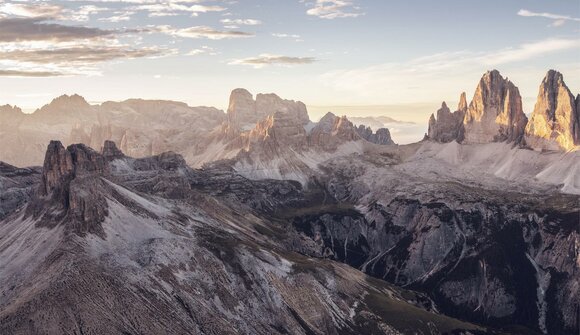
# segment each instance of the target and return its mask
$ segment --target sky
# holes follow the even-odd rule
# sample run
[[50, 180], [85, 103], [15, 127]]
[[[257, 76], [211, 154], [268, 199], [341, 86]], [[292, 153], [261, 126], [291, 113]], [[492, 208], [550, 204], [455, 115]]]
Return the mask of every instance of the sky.
[[463, 90], [471, 97], [481, 76], [488, 70], [497, 69], [520, 88], [526, 113], [531, 113], [541, 80], [549, 68], [560, 70], [573, 93], [580, 93], [580, 0], [431, 1], [421, 0], [396, 1], [386, 0], [214, 0], [4, 1], [0, 1], [0, 104], [14, 104], [26, 110], [32, 110], [63, 94], [79, 93], [91, 102], [134, 98], [178, 100], [195, 106], [204, 105], [226, 109], [230, 90], [242, 86], [254, 93], [276, 93], [284, 98], [304, 101], [309, 106], [315, 119], [328, 110], [336, 109], [346, 114], [361, 115], [389, 115], [405, 121], [425, 122], [429, 114], [438, 108], [443, 100], [454, 106]]

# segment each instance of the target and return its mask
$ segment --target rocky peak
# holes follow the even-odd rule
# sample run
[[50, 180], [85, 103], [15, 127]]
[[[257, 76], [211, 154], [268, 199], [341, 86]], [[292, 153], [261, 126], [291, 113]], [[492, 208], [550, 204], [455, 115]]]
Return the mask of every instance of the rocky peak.
[[73, 125], [78, 122], [97, 122], [97, 114], [91, 105], [90, 106], [83, 97], [76, 95], [63, 95], [52, 100], [53, 101], [36, 111], [30, 116], [36, 121], [45, 124], [58, 124], [62, 125], [64, 124]]
[[329, 112], [324, 116], [312, 130], [310, 133], [310, 142], [312, 146], [327, 150], [334, 150], [341, 144], [348, 141], [356, 141], [361, 139], [361, 137], [358, 133], [356, 127], [350, 122], [346, 116], [339, 117]]
[[299, 101], [281, 99], [280, 97], [275, 94], [258, 94], [256, 97], [256, 104], [257, 114], [260, 115], [284, 114], [294, 119], [297, 124], [306, 125], [309, 121], [308, 113], [305, 104]]
[[511, 141], [518, 142], [522, 139], [527, 120], [522, 108], [521, 96], [517, 87], [507, 78], [503, 78], [497, 70], [493, 70], [486, 73], [481, 79], [474, 95], [474, 97], [465, 115], [464, 122], [464, 141], [467, 143], [483, 143], [503, 141]]
[[[103, 156], [92, 149], [82, 144], [69, 145], [66, 150], [59, 141], [51, 141], [47, 149], [42, 174], [42, 180], [40, 190], [40, 196], [29, 209], [36, 215], [44, 213], [44, 222], [52, 222], [49, 224], [57, 224], [62, 222], [70, 229], [79, 235], [83, 235], [89, 232], [104, 237], [104, 232], [100, 224], [105, 218], [108, 212], [106, 200], [104, 196], [106, 187], [100, 178], [108, 173], [108, 166]], [[46, 205], [55, 206], [57, 210], [45, 211]], [[63, 220], [64, 215], [67, 219]]]
[[42, 108], [47, 107], [52, 109], [54, 108], [63, 109], [61, 108], [72, 109], [82, 109], [86, 108], [90, 106], [86, 100], [81, 96], [77, 94], [69, 95], [64, 94], [54, 99], [47, 105]]
[[43, 195], [48, 195], [52, 191], [78, 176], [89, 175], [101, 175], [107, 172], [107, 166], [104, 157], [92, 149], [83, 144], [77, 144], [71, 145], [65, 149], [60, 141], [51, 141], [48, 146], [45, 156], [43, 167], [41, 193]]
[[306, 107], [302, 102], [298, 102], [291, 100], [285, 100], [274, 94], [258, 94], [254, 100], [252, 94], [244, 89], [234, 89], [230, 96], [230, 101], [227, 114], [230, 127], [242, 128], [246, 125], [255, 124], [271, 115], [278, 114], [279, 119], [282, 115], [294, 124], [306, 125], [309, 121]]
[[77, 94], [70, 95], [64, 94], [54, 99], [53, 99], [50, 105], [61, 107], [64, 106], [73, 107], [84, 107], [89, 106], [89, 103], [81, 96]]
[[306, 131], [302, 123], [291, 114], [280, 111], [268, 116], [257, 124], [255, 128], [250, 133], [248, 147], [258, 142], [265, 144], [266, 150], [271, 152], [275, 148], [281, 148], [286, 147], [300, 150], [305, 148], [307, 144], [307, 136]]
[[235, 124], [239, 124], [240, 120], [242, 122], [246, 121], [251, 123], [254, 119], [257, 123], [256, 104], [251, 93], [245, 89], [241, 88], [237, 88], [232, 91], [230, 95], [229, 104], [227, 112], [228, 119], [230, 123]]
[[15, 106], [8, 105], [0, 106], [0, 128], [11, 128], [13, 129], [18, 127], [23, 120], [25, 116], [21, 109]]
[[115, 142], [114, 141], [106, 140], [102, 148], [101, 153], [106, 160], [112, 160], [125, 157], [124, 153], [117, 147]]
[[538, 150], [569, 150], [574, 148], [580, 144], [580, 120], [578, 114], [578, 101], [572, 94], [566, 85], [562, 74], [551, 69], [546, 75], [540, 86], [537, 100], [531, 118], [525, 129], [525, 140], [527, 145]]
[[69, 151], [65, 149], [60, 141], [51, 141], [48, 146], [45, 156], [43, 167], [41, 193], [43, 195], [47, 195], [61, 183], [62, 183], [63, 179], [69, 176], [74, 169], [71, 155]]
[[391, 137], [390, 131], [386, 128], [379, 128], [374, 134], [371, 128], [364, 125], [360, 125], [355, 129], [360, 137], [372, 143], [383, 145], [391, 145], [395, 144]]
[[467, 101], [466, 98], [466, 93], [464, 92], [462, 92], [460, 96], [460, 98], [457, 111], [461, 111], [464, 113], [467, 111], [468, 107]]
[[461, 141], [463, 132], [463, 122], [467, 104], [465, 98], [465, 93], [461, 93], [460, 100], [458, 107], [458, 110], [452, 113], [445, 102], [442, 102], [442, 106], [437, 112], [437, 118], [432, 114], [429, 120], [428, 137], [433, 140], [440, 142], [447, 143], [455, 140], [457, 141]]

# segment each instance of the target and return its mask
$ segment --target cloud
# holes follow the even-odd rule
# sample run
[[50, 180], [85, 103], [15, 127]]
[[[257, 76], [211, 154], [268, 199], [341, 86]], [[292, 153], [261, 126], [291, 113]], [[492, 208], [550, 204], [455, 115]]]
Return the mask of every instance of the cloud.
[[235, 65], [247, 65], [252, 66], [255, 68], [260, 68], [271, 65], [277, 65], [288, 66], [304, 64], [309, 64], [313, 63], [317, 61], [317, 59], [310, 57], [296, 57], [286, 56], [267, 54], [262, 54], [257, 57], [253, 57], [235, 60], [232, 61], [228, 64]]
[[293, 39], [297, 42], [303, 42], [303, 40], [300, 35], [296, 34], [275, 33], [274, 33], [272, 33], [271, 36], [279, 38], [288, 38]]
[[43, 23], [48, 19], [44, 18], [5, 18], [0, 20], [0, 42], [35, 41], [68, 41], [82, 39], [90, 39], [107, 37], [111, 37], [115, 33], [110, 30], [103, 30], [98, 28], [94, 28], [79, 26], [70, 26], [52, 23]]
[[54, 5], [46, 3], [37, 3], [33, 4], [19, 3], [0, 3], [0, 13], [7, 15], [14, 16], [31, 18], [42, 17], [60, 17], [64, 9], [58, 5]]
[[167, 50], [155, 48], [148, 48], [132, 49], [125, 46], [81, 46], [77, 47], [70, 47], [51, 49], [22, 50], [6, 51], [0, 51], [0, 59], [39, 64], [60, 64], [79, 63], [87, 65], [119, 59], [129, 59], [158, 56], [164, 54]]
[[490, 53], [480, 58], [481, 61], [490, 65], [496, 65], [526, 60], [547, 54], [567, 50], [580, 48], [580, 39], [547, 39], [538, 42], [526, 43], [521, 45], [516, 48], [505, 49]]
[[312, 5], [314, 6], [307, 10], [307, 15], [316, 16], [320, 18], [326, 19], [347, 18], [357, 17], [365, 14], [360, 12], [360, 8], [354, 5], [352, 1], [344, 0], [316, 0]]
[[580, 18], [573, 17], [565, 15], [562, 15], [544, 12], [534, 12], [524, 9], [520, 9], [517, 14], [517, 15], [525, 17], [541, 17], [550, 19], [554, 20], [551, 25], [556, 27], [564, 25], [566, 21], [573, 21], [580, 22]]
[[130, 17], [136, 13], [132, 11], [127, 11], [121, 12], [123, 11], [117, 11], [119, 12], [114, 12], [114, 15], [107, 17], [99, 18], [98, 20], [100, 21], [116, 23], [121, 22], [128, 21], [132, 18]]
[[5, 77], [46, 77], [63, 76], [64, 74], [59, 72], [45, 71], [31, 71], [9, 70], [4, 70], [0, 69], [0, 76]]
[[219, 53], [212, 48], [208, 46], [202, 46], [201, 48], [195, 49], [192, 50], [185, 54], [188, 56], [195, 56], [203, 54], [213, 55], [217, 55]]
[[244, 38], [253, 37], [254, 34], [246, 32], [230, 30], [218, 30], [210, 27], [204, 26], [197, 26], [186, 28], [173, 28], [169, 26], [158, 26], [149, 29], [150, 32], [159, 32], [175, 36], [186, 38], [192, 38], [196, 39], [205, 38], [213, 40], [229, 39], [236, 38]]
[[220, 22], [224, 24], [232, 26], [239, 25], [249, 25], [253, 26], [256, 25], [260, 25], [262, 22], [258, 20], [254, 19], [229, 19], [225, 18], [227, 19], [222, 19]]
[[140, 11], [147, 11], [150, 17], [173, 16], [185, 13], [188, 13], [192, 16], [196, 16], [200, 13], [215, 12], [221, 12], [227, 10], [227, 8], [220, 6], [212, 6], [196, 4], [194, 5], [185, 4], [192, 1], [169, 1], [164, 3], [154, 2], [143, 2], [146, 4], [140, 4], [129, 8], [129, 10]]
[[35, 2], [34, 4], [20, 3], [0, 3], [0, 14], [11, 17], [26, 18], [36, 18], [55, 19], [71, 21], [88, 21], [90, 16], [102, 12], [110, 10], [109, 8], [105, 8], [92, 5], [84, 5], [74, 9], [67, 9], [59, 5], [44, 3], [39, 3]]
[[[547, 39], [534, 42], [522, 44], [516, 47], [484, 52], [463, 51], [447, 52], [435, 54], [417, 58], [404, 62], [397, 62], [387, 63], [366, 67], [330, 71], [319, 77], [321, 83], [343, 93], [347, 91], [352, 100], [358, 99], [362, 102], [370, 98], [381, 96], [385, 102], [396, 103], [410, 103], [420, 101], [429, 101], [438, 100], [449, 95], [450, 88], [461, 90], [471, 87], [474, 78], [478, 78], [485, 70], [514, 64], [518, 66], [522, 61], [541, 57], [554, 53], [570, 50], [580, 49], [580, 39]], [[535, 72], [531, 69], [529, 73]]]

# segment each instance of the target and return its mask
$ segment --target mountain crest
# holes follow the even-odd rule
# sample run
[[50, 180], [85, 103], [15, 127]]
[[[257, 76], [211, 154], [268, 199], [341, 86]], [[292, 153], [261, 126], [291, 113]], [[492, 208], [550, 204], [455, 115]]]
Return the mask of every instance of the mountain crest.
[[549, 70], [542, 82], [540, 86], [537, 100], [530, 120], [526, 127], [525, 141], [528, 146], [538, 150], [569, 150], [574, 148], [580, 144], [580, 118], [578, 114], [578, 105], [576, 100], [569, 89], [566, 85], [562, 74], [554, 70]]
[[522, 138], [527, 121], [527, 118], [523, 111], [521, 97], [518, 88], [507, 78], [503, 78], [497, 69], [487, 72], [480, 81], [475, 93], [472, 101], [468, 108], [463, 121], [465, 141], [467, 143], [483, 143], [507, 141], [518, 143]]
[[442, 102], [442, 106], [437, 112], [437, 118], [432, 114], [429, 120], [428, 135], [429, 138], [436, 141], [446, 143], [456, 140], [461, 142], [463, 130], [463, 121], [465, 114], [467, 104], [465, 98], [465, 93], [461, 93], [460, 100], [458, 107], [458, 110], [452, 113], [445, 102]]

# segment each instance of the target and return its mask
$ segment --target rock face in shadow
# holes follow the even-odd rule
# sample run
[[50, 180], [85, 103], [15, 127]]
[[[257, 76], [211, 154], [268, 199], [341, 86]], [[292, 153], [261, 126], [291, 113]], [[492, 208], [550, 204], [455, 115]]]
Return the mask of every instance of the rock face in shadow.
[[486, 73], [482, 78], [477, 88], [472, 101], [468, 108], [463, 121], [464, 131], [464, 143], [485, 143], [506, 141], [519, 143], [522, 139], [527, 120], [522, 108], [521, 96], [517, 87], [510, 81], [506, 78], [503, 78], [497, 70], [493, 70]]
[[578, 118], [577, 103], [572, 94], [566, 85], [562, 74], [551, 69], [546, 75], [540, 86], [537, 101], [535, 105], [533, 113], [525, 129], [525, 142], [530, 147], [539, 150], [569, 150], [573, 149], [580, 144], [580, 119]]
[[381, 128], [377, 129], [377, 131], [373, 133], [371, 128], [364, 125], [360, 125], [355, 129], [360, 137], [372, 143], [380, 145], [391, 145], [395, 144], [391, 137], [390, 131], [386, 128]]
[[45, 219], [43, 223], [49, 226], [57, 224], [64, 219], [69, 222], [67, 228], [78, 234], [83, 234], [90, 232], [102, 235], [103, 231], [100, 224], [105, 218], [107, 214], [107, 205], [103, 193], [107, 186], [100, 177], [107, 175], [109, 170], [104, 156], [83, 144], [72, 145], [65, 149], [59, 141], [51, 141], [47, 149], [43, 168], [41, 185], [31, 207], [33, 217], [42, 215]]
[[[428, 293], [442, 311], [451, 315], [477, 322], [498, 325], [520, 324], [540, 332], [552, 334], [565, 334], [578, 332], [577, 302], [580, 297], [579, 281], [580, 265], [577, 249], [580, 238], [578, 219], [580, 212], [576, 196], [558, 194], [547, 196], [493, 192], [461, 185], [437, 185], [434, 194], [426, 192], [415, 197], [391, 195], [379, 197], [380, 191], [355, 182], [346, 182], [349, 174], [358, 169], [343, 164], [323, 181], [328, 194], [317, 198], [322, 202], [310, 201], [306, 208], [284, 212], [300, 236], [307, 235], [309, 239], [294, 239], [290, 243], [297, 251], [318, 257], [340, 260], [369, 274], [396, 284]], [[334, 203], [328, 199], [347, 199]], [[442, 199], [437, 195], [445, 193], [446, 197]]]
[[0, 163], [0, 221], [10, 214], [15, 212], [23, 205], [27, 203], [34, 192], [36, 192], [41, 181], [41, 167], [24, 168], [20, 168], [1, 162]]
[[463, 131], [464, 133], [463, 123], [467, 107], [466, 97], [465, 93], [461, 93], [458, 109], [454, 112], [452, 114], [444, 101], [441, 107], [437, 112], [437, 118], [432, 114], [429, 120], [428, 137], [432, 140], [444, 143], [455, 141], [461, 142], [463, 139]]
[[[249, 335], [320, 334], [343, 335], [365, 334], [448, 333], [486, 332], [487, 328], [451, 318], [437, 312], [431, 301], [423, 294], [402, 289], [368, 276], [345, 264], [299, 254], [286, 247], [286, 239], [294, 235], [270, 215], [287, 205], [306, 205], [311, 199], [299, 183], [273, 180], [253, 181], [242, 177], [229, 168], [218, 165], [198, 171], [190, 169], [181, 155], [166, 153], [151, 157], [133, 158], [121, 155], [112, 143], [105, 144], [102, 155], [83, 145], [72, 145], [65, 149], [59, 142], [52, 142], [47, 153], [47, 171], [35, 183], [40, 192], [23, 206], [39, 211], [31, 215], [15, 212], [0, 221], [0, 293], [0, 334], [245, 334]], [[0, 164], [0, 175], [13, 177], [24, 172]]]

